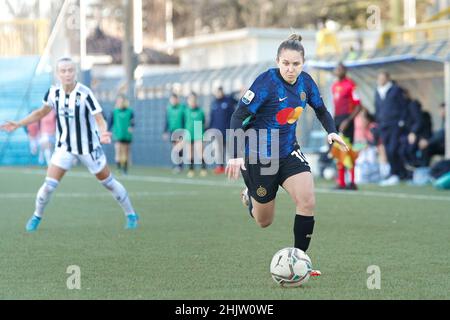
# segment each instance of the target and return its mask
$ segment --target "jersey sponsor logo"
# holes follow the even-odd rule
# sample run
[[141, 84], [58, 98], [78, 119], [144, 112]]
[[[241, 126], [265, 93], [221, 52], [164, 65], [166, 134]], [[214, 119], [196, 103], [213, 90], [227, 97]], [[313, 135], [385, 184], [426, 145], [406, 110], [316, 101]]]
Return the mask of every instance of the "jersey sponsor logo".
[[76, 116], [74, 116], [74, 111], [73, 109], [69, 109], [68, 106], [66, 109], [66, 106], [63, 110], [64, 114], [64, 117], [68, 119], [72, 119]]
[[291, 124], [295, 123], [301, 115], [303, 111], [303, 108], [299, 106], [299, 107], [294, 108], [288, 107], [290, 108], [285, 108], [279, 111], [276, 115], [276, 119], [277, 121], [280, 125]]
[[250, 104], [253, 99], [255, 95], [255, 93], [250, 90], [247, 90], [247, 92], [245, 94], [242, 98], [242, 102], [247, 105]]
[[263, 197], [267, 195], [267, 191], [266, 188], [265, 188], [261, 186], [256, 190], [256, 192], [259, 197]]
[[279, 98], [279, 102], [281, 102], [287, 99], [289, 97], [285, 97], [283, 98]]

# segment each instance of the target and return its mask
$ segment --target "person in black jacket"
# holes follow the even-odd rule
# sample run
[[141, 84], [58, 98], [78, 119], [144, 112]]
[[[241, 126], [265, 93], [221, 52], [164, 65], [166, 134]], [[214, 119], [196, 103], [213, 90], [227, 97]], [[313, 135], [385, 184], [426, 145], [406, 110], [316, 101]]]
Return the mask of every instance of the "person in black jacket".
[[216, 129], [221, 132], [223, 137], [222, 141], [216, 141], [217, 145], [216, 144], [217, 151], [220, 155], [219, 159], [223, 161], [217, 164], [217, 166], [214, 171], [215, 174], [223, 174], [225, 170], [224, 169], [224, 165], [226, 162], [226, 154], [225, 150], [226, 142], [226, 131], [229, 127], [232, 115], [235, 110], [236, 106], [238, 102], [232, 96], [228, 96], [224, 94], [223, 87], [218, 87], [215, 93], [215, 98], [212, 103], [211, 107], [210, 116], [210, 121], [209, 128]]
[[407, 167], [418, 167], [425, 166], [422, 152], [418, 149], [418, 143], [420, 139], [429, 139], [431, 135], [431, 118], [429, 113], [422, 110], [422, 106], [419, 100], [413, 98], [408, 90], [404, 90], [405, 96], [407, 100], [407, 115], [405, 127], [408, 135], [402, 136], [402, 149]]
[[407, 101], [402, 88], [392, 81], [388, 72], [383, 71], [378, 74], [377, 84], [378, 84], [375, 94], [375, 102], [376, 120], [379, 126], [379, 131], [382, 142], [385, 148], [387, 157], [390, 167], [390, 176], [384, 180], [379, 184], [385, 186], [398, 184], [401, 179], [405, 179], [409, 176], [404, 165], [404, 158], [401, 151], [401, 138], [406, 132], [405, 127], [408, 110]]
[[427, 139], [425, 138], [421, 138], [418, 143], [418, 148], [422, 151], [426, 166], [429, 165], [432, 155], [445, 155], [445, 105], [443, 102], [440, 106], [440, 113], [442, 121], [441, 125], [441, 129], [433, 133], [431, 137]]

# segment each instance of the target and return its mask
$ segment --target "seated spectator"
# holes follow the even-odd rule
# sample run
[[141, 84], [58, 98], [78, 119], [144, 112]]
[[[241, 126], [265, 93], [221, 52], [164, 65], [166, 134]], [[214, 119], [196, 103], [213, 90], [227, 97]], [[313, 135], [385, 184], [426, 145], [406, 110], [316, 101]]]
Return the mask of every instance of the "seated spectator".
[[420, 139], [426, 139], [430, 138], [432, 129], [431, 128], [431, 117], [429, 113], [425, 111], [422, 111], [422, 104], [416, 99], [412, 98], [408, 90], [405, 90], [405, 96], [408, 102], [407, 105], [407, 111], [405, 123], [406, 135], [402, 137], [402, 143], [401, 147], [406, 169], [413, 171], [417, 167], [421, 167], [425, 166], [422, 152], [418, 149], [418, 143]]
[[424, 160], [427, 166], [429, 166], [432, 156], [437, 155], [445, 155], [445, 105], [443, 102], [440, 106], [440, 113], [442, 121], [442, 125], [441, 129], [433, 133], [433, 134], [429, 139], [423, 138], [419, 140], [418, 145], [419, 148], [423, 154]]

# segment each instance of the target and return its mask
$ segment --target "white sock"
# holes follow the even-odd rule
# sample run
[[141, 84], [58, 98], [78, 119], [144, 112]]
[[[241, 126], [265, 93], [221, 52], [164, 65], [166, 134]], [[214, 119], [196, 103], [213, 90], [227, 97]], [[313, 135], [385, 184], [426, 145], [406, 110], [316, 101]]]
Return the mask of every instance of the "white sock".
[[131, 202], [129, 198], [126, 190], [123, 185], [114, 178], [111, 174], [108, 178], [102, 181], [101, 180], [101, 184], [111, 191], [111, 192], [122, 208], [126, 216], [135, 214], [134, 208], [132, 206]]
[[52, 194], [57, 187], [59, 183], [59, 181], [55, 179], [47, 177], [44, 183], [39, 190], [37, 194], [35, 205], [35, 210], [34, 215], [38, 217], [42, 218], [43, 212], [46, 206], [49, 201]]

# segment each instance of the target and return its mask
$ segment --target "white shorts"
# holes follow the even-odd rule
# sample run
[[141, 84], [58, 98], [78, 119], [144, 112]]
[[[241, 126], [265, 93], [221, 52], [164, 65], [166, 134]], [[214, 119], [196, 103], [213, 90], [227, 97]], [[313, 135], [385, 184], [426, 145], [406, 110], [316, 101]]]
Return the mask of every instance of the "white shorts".
[[52, 156], [51, 161], [52, 164], [61, 168], [67, 171], [70, 170], [74, 163], [78, 160], [88, 169], [91, 174], [97, 174], [106, 166], [107, 162], [106, 157], [101, 147], [97, 147], [91, 154], [83, 155], [74, 154], [60, 148], [56, 148]]

